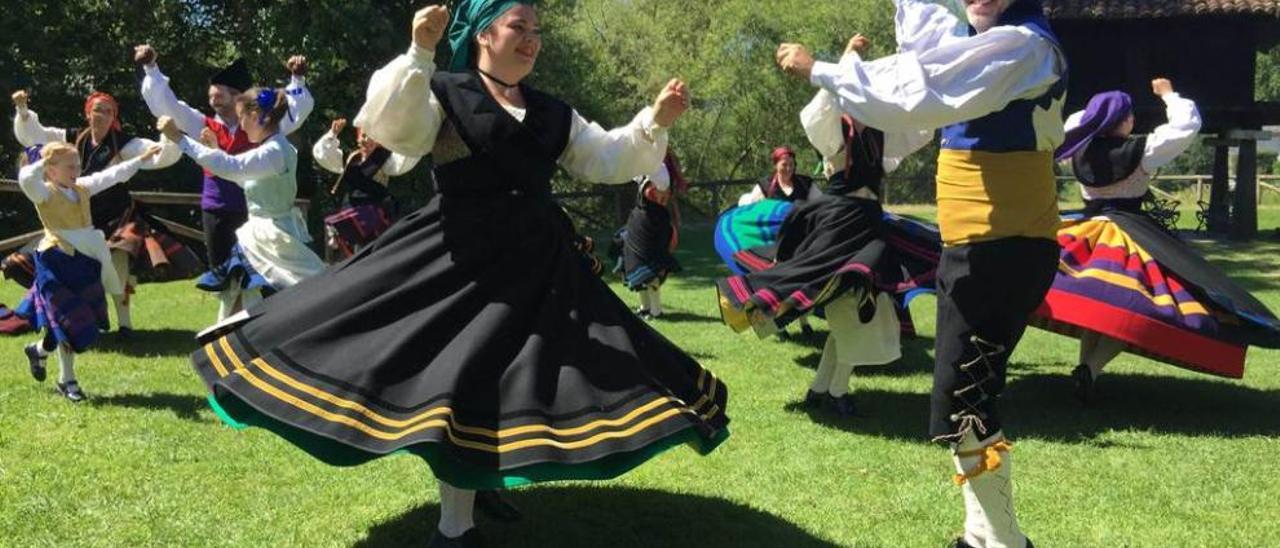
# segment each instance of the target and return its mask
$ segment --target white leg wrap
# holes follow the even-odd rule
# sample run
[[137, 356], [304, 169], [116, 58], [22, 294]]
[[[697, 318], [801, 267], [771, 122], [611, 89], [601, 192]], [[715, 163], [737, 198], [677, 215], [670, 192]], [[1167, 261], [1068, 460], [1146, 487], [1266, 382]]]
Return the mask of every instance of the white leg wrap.
[[1004, 439], [1003, 432], [998, 432], [981, 442], [971, 433], [967, 434], [958, 446], [954, 446], [953, 458], [958, 474], [970, 474], [984, 467], [984, 460], [989, 465], [992, 461], [990, 453], [994, 452], [999, 459], [998, 466], [970, 478], [962, 485], [966, 509], [965, 542], [977, 547], [990, 548], [1023, 548], [1028, 540], [1018, 526], [1013, 500], [1012, 467], [1011, 455], [1006, 449], [996, 450], [993, 446]]

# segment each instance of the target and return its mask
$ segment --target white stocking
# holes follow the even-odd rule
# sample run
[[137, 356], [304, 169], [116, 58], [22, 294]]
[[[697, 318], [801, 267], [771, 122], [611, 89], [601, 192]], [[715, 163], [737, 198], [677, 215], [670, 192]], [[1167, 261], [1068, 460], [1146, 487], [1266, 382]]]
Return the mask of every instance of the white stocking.
[[59, 378], [59, 382], [63, 384], [76, 380], [74, 369], [74, 351], [67, 345], [63, 344], [58, 346], [57, 356], [60, 368]]
[[824, 394], [828, 392], [836, 367], [837, 357], [836, 344], [834, 334], [830, 334], [827, 338], [814, 381], [810, 388], [811, 391]]
[[473, 516], [475, 491], [458, 488], [439, 480], [441, 517], [438, 528], [440, 533], [449, 538], [456, 538], [460, 537], [475, 526]]
[[1088, 366], [1094, 379], [1099, 378], [1107, 364], [1119, 355], [1125, 349], [1125, 343], [1109, 337], [1088, 331], [1081, 339], [1081, 351], [1080, 362]]

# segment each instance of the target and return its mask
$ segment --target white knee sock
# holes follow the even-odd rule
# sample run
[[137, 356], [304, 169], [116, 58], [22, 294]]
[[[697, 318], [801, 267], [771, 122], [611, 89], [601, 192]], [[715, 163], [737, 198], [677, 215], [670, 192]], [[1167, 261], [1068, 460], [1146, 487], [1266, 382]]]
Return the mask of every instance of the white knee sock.
[[[965, 542], [977, 547], [990, 548], [1023, 548], [1028, 540], [1018, 526], [1013, 502], [1012, 461], [1010, 452], [1006, 449], [997, 449], [996, 444], [1004, 439], [1002, 431], [980, 442], [973, 433], [968, 433], [954, 450], [953, 458], [958, 474], [971, 474], [986, 467], [986, 471], [967, 479], [962, 486], [966, 508]], [[1000, 462], [990, 470], [996, 457]]]
[[64, 344], [58, 346], [57, 355], [60, 368], [59, 378], [59, 382], [65, 384], [76, 379], [74, 368], [74, 352], [70, 347]]
[[819, 393], [827, 393], [830, 387], [836, 367], [837, 360], [836, 343], [833, 336], [829, 335], [825, 344], [815, 378], [810, 388], [811, 391]]
[[649, 293], [649, 308], [652, 315], [656, 317], [662, 314], [662, 308], [660, 294], [660, 289], [657, 287], [650, 287], [647, 292]]
[[241, 293], [241, 310], [247, 310], [252, 307], [263, 301], [261, 289], [254, 289], [246, 290]]
[[441, 517], [438, 527], [440, 533], [449, 538], [458, 538], [471, 529], [475, 527], [473, 516], [475, 491], [458, 488], [439, 480]]
[[235, 314], [238, 310], [238, 304], [240, 295], [240, 291], [239, 287], [234, 285], [218, 293], [219, 303], [219, 308], [217, 321], [220, 322]]
[[1090, 368], [1093, 378], [1098, 378], [1102, 373], [1105, 367], [1125, 349], [1125, 343], [1112, 338], [1099, 335], [1091, 349], [1086, 353], [1082, 346], [1082, 356], [1081, 361]]
[[121, 328], [132, 328], [130, 305], [126, 304], [126, 295], [113, 295], [112, 298], [117, 317], [117, 325]]
[[650, 301], [651, 301], [649, 292], [647, 288], [643, 288], [638, 292], [640, 300], [640, 309], [646, 311], [651, 310], [651, 306]]
[[849, 387], [854, 367], [852, 364], [842, 363], [836, 365], [833, 369], [832, 378], [828, 392], [831, 395], [837, 398], [841, 397], [849, 393], [850, 389]]

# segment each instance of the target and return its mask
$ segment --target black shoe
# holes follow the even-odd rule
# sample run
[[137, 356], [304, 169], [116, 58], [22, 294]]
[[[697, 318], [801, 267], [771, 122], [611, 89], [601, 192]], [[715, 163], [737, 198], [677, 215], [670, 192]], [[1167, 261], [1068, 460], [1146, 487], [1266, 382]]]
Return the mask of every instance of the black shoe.
[[636, 314], [641, 318], [645, 320], [649, 320], [652, 319], [652, 315], [648, 309], [643, 307], [636, 310]]
[[1081, 403], [1086, 404], [1090, 403], [1094, 399], [1095, 381], [1091, 370], [1087, 365], [1081, 364], [1072, 370], [1071, 375], [1075, 385], [1073, 394]]
[[459, 537], [455, 538], [450, 538], [446, 536], [438, 530], [434, 533], [426, 548], [483, 548], [485, 544], [477, 528], [472, 528]]
[[33, 378], [38, 382], [43, 382], [47, 379], [46, 357], [41, 356], [38, 347], [39, 343], [32, 343], [24, 347], [24, 352], [28, 359], [30, 372]]
[[122, 341], [127, 341], [132, 339], [134, 332], [132, 328], [123, 326], [118, 328], [116, 335], [117, 338]]
[[804, 338], [810, 339], [815, 336], [815, 331], [810, 325], [806, 324], [801, 324], [800, 329], [801, 329], [801, 333]]
[[844, 418], [853, 417], [856, 412], [856, 407], [853, 398], [851, 394], [846, 394], [839, 397], [830, 396], [829, 403], [832, 411], [837, 415]]
[[482, 490], [476, 492], [475, 505], [482, 513], [495, 520], [504, 523], [511, 523], [519, 521], [522, 517], [522, 513], [519, 508], [506, 498], [502, 496], [502, 492], [497, 490]]
[[790, 341], [792, 337], [787, 331], [783, 330], [779, 330], [776, 334], [779, 341], [786, 342]]
[[86, 395], [79, 386], [77, 381], [73, 380], [65, 383], [56, 383], [57, 391], [73, 403], [78, 403], [86, 399]]
[[827, 395], [823, 393], [812, 391], [814, 390], [808, 390], [805, 396], [803, 403], [804, 407], [810, 409], [816, 409], [821, 408], [827, 399]]

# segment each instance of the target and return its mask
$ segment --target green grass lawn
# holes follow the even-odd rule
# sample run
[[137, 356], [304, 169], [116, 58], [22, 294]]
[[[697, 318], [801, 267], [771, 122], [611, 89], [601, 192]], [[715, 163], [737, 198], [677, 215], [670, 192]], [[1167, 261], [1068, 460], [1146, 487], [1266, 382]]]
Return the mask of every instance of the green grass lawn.
[[[218, 423], [186, 358], [194, 346], [192, 336], [214, 316], [217, 302], [185, 283], [143, 286], [135, 304], [136, 340], [125, 346], [108, 337], [76, 367], [90, 402], [76, 406], [57, 398], [51, 381], [37, 385], [28, 376], [20, 348], [31, 336], [0, 340], [0, 546], [400, 546], [426, 543], [437, 515], [435, 483], [422, 460], [398, 455], [350, 469], [328, 468], [264, 430], [235, 431]], [[846, 420], [806, 413], [799, 404], [818, 360], [821, 341], [787, 343], [734, 334], [719, 322], [712, 280], [725, 272], [710, 252], [709, 229], [689, 229], [682, 238], [685, 272], [668, 284], [664, 297], [670, 313], [654, 325], [728, 382], [733, 437], [708, 458], [684, 448], [671, 451], [617, 481], [539, 486], [512, 492], [527, 517], [515, 526], [481, 522], [493, 546], [723, 547], [864, 546], [942, 546], [960, 531], [963, 511], [946, 450], [925, 440], [935, 302], [919, 298], [914, 313], [922, 337], [906, 342], [904, 361], [854, 373], [859, 416]], [[1067, 373], [1076, 362], [1077, 346], [1062, 336], [1032, 330], [1015, 355], [1005, 405], [1008, 432], [1015, 442], [1017, 497], [1020, 522], [1039, 546], [1265, 546], [1280, 542], [1280, 352], [1251, 350], [1244, 380], [1230, 382], [1127, 356], [1117, 361], [1099, 384], [1101, 402], [1084, 409], [1071, 398]], [[1196, 244], [1275, 310], [1280, 310], [1280, 242], [1265, 240], [1251, 244]], [[0, 285], [0, 301], [13, 306], [21, 295], [16, 285]], [[929, 218], [931, 210], [914, 208], [910, 212]], [[624, 300], [638, 301], [614, 283]]]

